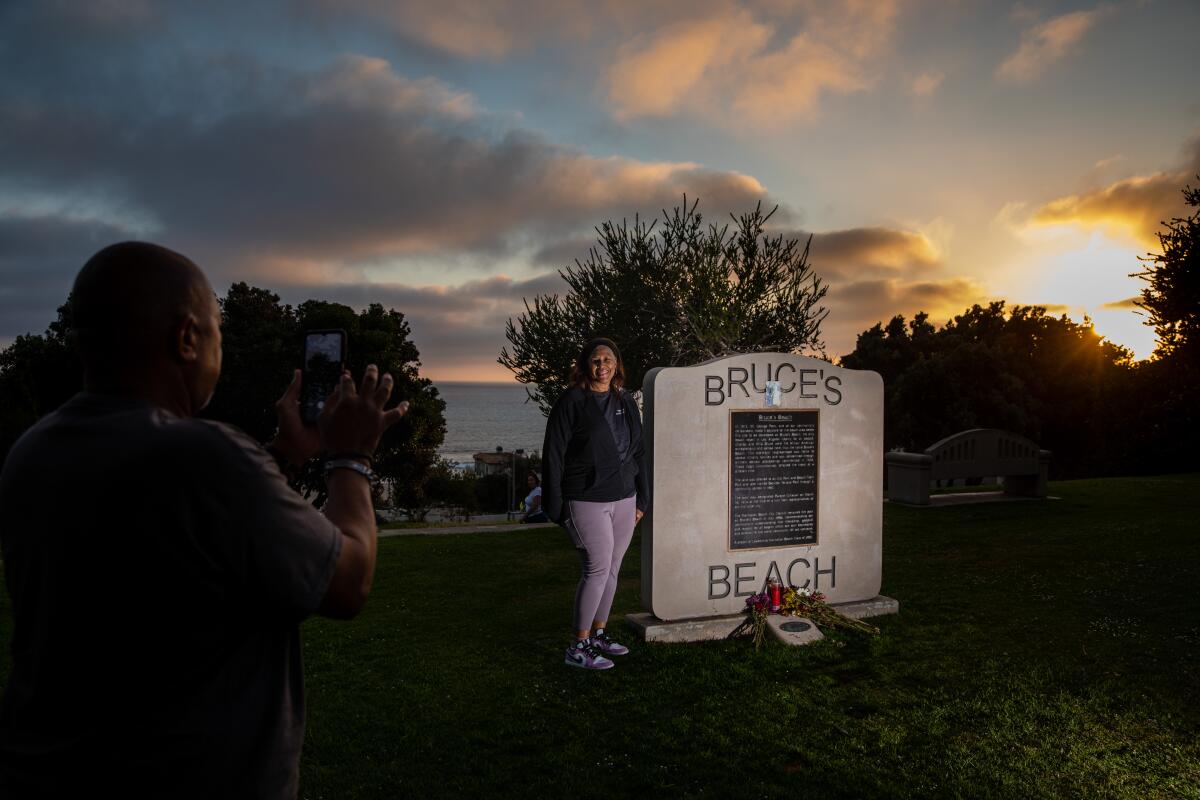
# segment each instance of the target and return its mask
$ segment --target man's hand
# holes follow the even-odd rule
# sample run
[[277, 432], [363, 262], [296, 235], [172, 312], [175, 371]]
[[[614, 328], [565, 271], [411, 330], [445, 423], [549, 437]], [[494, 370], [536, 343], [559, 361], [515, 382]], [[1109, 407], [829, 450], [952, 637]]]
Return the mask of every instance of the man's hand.
[[383, 410], [393, 390], [393, 378], [389, 373], [380, 378], [377, 366], [372, 364], [367, 367], [360, 387], [356, 388], [349, 372], [343, 373], [340, 383], [328, 400], [318, 420], [317, 428], [323, 448], [328, 453], [358, 453], [371, 457], [384, 431], [403, 417], [410, 405], [406, 401], [389, 410]]
[[635, 510], [635, 525], [641, 521], [644, 515], [644, 512], [640, 510]]
[[296, 368], [291, 383], [275, 405], [277, 413], [278, 427], [275, 438], [267, 445], [288, 463], [295, 466], [300, 466], [319, 453], [321, 443], [316, 427], [304, 425], [300, 416], [299, 407], [302, 379], [302, 371]]

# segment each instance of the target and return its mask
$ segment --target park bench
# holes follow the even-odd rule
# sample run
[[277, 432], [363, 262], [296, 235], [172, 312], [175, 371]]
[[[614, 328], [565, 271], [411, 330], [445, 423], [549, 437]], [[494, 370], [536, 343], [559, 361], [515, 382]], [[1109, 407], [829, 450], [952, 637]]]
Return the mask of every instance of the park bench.
[[924, 453], [890, 452], [885, 455], [886, 474], [889, 501], [923, 506], [930, 505], [930, 489], [933, 481], [978, 478], [985, 476], [996, 476], [1002, 479], [1004, 494], [1044, 498], [1047, 494], [1047, 475], [1051, 453], [1022, 436], [1002, 430], [980, 428], [963, 431], [945, 438], [926, 448]]

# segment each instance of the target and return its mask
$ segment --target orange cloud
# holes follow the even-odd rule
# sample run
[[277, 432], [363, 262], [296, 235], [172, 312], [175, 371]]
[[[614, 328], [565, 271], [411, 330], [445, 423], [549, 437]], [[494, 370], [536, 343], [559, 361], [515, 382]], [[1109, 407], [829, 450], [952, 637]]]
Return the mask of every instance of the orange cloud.
[[[947, 276], [938, 247], [922, 232], [876, 226], [815, 233], [811, 242], [809, 263], [829, 288], [825, 303], [831, 312], [821, 328], [829, 355], [843, 354], [852, 351], [859, 333], [898, 314], [909, 317], [923, 310], [936, 319], [947, 319], [974, 303], [984, 301], [988, 296], [986, 288], [969, 277]], [[809, 234], [799, 232], [787, 234], [805, 240]]]
[[313, 5], [331, 14], [343, 14], [349, 11], [378, 19], [404, 37], [456, 56], [471, 59], [500, 59], [514, 51], [528, 47], [539, 33], [551, 29], [561, 36], [587, 20], [578, 3], [549, 0], [498, 0], [487, 2], [472, 0], [438, 0], [434, 2], [392, 2], [385, 0], [311, 0]]
[[1067, 56], [1091, 28], [1110, 11], [1106, 6], [1088, 11], [1077, 11], [1064, 14], [1043, 22], [1023, 32], [1018, 50], [1006, 59], [996, 70], [996, 77], [1002, 81], [1012, 83], [1026, 83], [1034, 79], [1052, 65]]
[[939, 266], [939, 255], [935, 246], [923, 233], [880, 227], [866, 227], [814, 234], [810, 252], [810, 260], [822, 276], [835, 280], [860, 280], [869, 276], [895, 277], [902, 274], [926, 274]]
[[701, 20], [664, 26], [639, 37], [620, 50], [606, 78], [609, 101], [618, 119], [679, 113], [703, 115], [728, 123], [748, 121], [757, 125], [776, 125], [815, 115], [822, 95], [832, 93], [844, 94], [869, 88], [874, 80], [872, 65], [893, 35], [896, 2], [855, 0], [836, 5], [813, 1], [784, 6], [765, 5], [757, 8], [729, 5]]
[[315, 105], [336, 105], [357, 110], [382, 111], [406, 113], [425, 112], [448, 118], [463, 120], [469, 119], [477, 113], [473, 97], [469, 93], [453, 90], [434, 78], [410, 79], [395, 72], [387, 60], [348, 54], [316, 77], [304, 92], [308, 103]]
[[927, 97], [932, 95], [940, 86], [946, 77], [944, 72], [936, 71], [923, 73], [915, 78], [910, 87], [910, 91], [918, 97]]
[[728, 121], [731, 113], [758, 124], [777, 124], [815, 115], [821, 96], [864, 90], [873, 85], [875, 60], [886, 50], [892, 36], [898, 0], [786, 0], [669, 0], [648, 4], [624, 0], [500, 0], [483, 4], [472, 0], [416, 0], [399, 4], [382, 0], [306, 0], [312, 6], [331, 16], [349, 12], [377, 20], [405, 39], [465, 59], [499, 60], [544, 44], [592, 43], [583, 59], [600, 59], [597, 69], [614, 115], [621, 120], [686, 112]]
[[765, 45], [772, 33], [769, 27], [756, 23], [748, 12], [738, 11], [729, 16], [676, 24], [654, 34], [642, 37], [623, 48], [609, 74], [609, 95], [615, 115], [623, 119], [639, 116], [668, 114], [693, 97], [702, 81], [706, 84], [722, 79], [719, 72], [737, 62], [744, 62]]
[[825, 301], [831, 312], [822, 327], [828, 354], [846, 354], [854, 349], [858, 335], [878, 322], [886, 322], [898, 313], [910, 318], [921, 310], [927, 312], [933, 321], [946, 320], [973, 304], [983, 302], [989, 297], [985, 287], [964, 276], [935, 280], [871, 279], [830, 287]]
[[1072, 224], [1088, 229], [1100, 228], [1117, 234], [1132, 235], [1143, 245], [1152, 246], [1158, 243], [1157, 236], [1163, 221], [1183, 214], [1185, 210], [1181, 189], [1190, 183], [1195, 184], [1200, 168], [1200, 138], [1191, 143], [1192, 154], [1187, 164], [1179, 169], [1123, 179], [1097, 189], [1056, 199], [1035, 210], [1032, 219], [1037, 224]]

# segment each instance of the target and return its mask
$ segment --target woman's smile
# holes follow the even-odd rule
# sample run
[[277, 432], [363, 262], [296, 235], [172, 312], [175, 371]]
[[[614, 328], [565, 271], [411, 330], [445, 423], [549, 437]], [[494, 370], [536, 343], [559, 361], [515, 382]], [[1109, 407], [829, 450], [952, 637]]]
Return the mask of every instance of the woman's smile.
[[603, 346], [595, 348], [589, 359], [590, 382], [605, 389], [615, 373], [616, 361], [616, 356], [610, 348]]

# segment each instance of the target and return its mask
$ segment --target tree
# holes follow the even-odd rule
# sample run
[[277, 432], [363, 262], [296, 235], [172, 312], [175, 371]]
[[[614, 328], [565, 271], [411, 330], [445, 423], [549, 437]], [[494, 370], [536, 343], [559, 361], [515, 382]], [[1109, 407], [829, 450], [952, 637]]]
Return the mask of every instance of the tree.
[[441, 506], [449, 516], [460, 516], [467, 521], [472, 514], [478, 511], [479, 503], [476, 493], [477, 478], [474, 472], [459, 470], [448, 460], [439, 460], [433, 467], [425, 484], [423, 498], [427, 501], [424, 505], [405, 508], [410, 519], [416, 521], [424, 520], [429, 510], [434, 506]]
[[1183, 189], [1185, 203], [1198, 210], [1186, 218], [1175, 218], [1165, 224], [1166, 230], [1158, 233], [1161, 251], [1142, 260], [1150, 265], [1134, 275], [1148, 282], [1137, 304], [1148, 313], [1147, 324], [1154, 327], [1157, 339], [1156, 356], [1163, 358], [1186, 352], [1194, 365], [1200, 348], [1200, 190], [1188, 186]]
[[[393, 498], [421, 492], [445, 434], [444, 403], [429, 380], [419, 376], [419, 353], [410, 338], [410, 329], [402, 313], [373, 304], [360, 313], [344, 305], [310, 300], [293, 309], [272, 292], [237, 282], [221, 300], [223, 353], [222, 374], [213, 399], [203, 416], [234, 424], [259, 441], [269, 441], [276, 427], [274, 404], [301, 360], [302, 331], [315, 328], [344, 328], [349, 336], [348, 366], [357, 378], [371, 362], [396, 379], [391, 405], [407, 399], [411, 406], [404, 418], [385, 433], [376, 452], [375, 471], [391, 485]], [[57, 407], [82, 388], [82, 367], [70, 343], [72, 332], [69, 299], [44, 335], [21, 336], [0, 355], [0, 455], [6, 455], [13, 442], [41, 416]], [[324, 484], [319, 460], [313, 459], [301, 475], [301, 489], [321, 502]]]
[[640, 390], [646, 372], [653, 367], [689, 364], [738, 352], [823, 350], [818, 328], [828, 312], [820, 304], [827, 290], [808, 264], [809, 242], [764, 232], [774, 211], [764, 214], [760, 206], [734, 219], [735, 227], [704, 224], [696, 201], [689, 206], [685, 196], [683, 205], [648, 224], [636, 217], [633, 224], [606, 222], [597, 228], [598, 240], [586, 258], [559, 272], [571, 290], [565, 295], [540, 295], [525, 303], [525, 313], [507, 322], [505, 335], [512, 348], [504, 347], [497, 361], [515, 374], [546, 413], [568, 385], [570, 369], [581, 343], [594, 336], [611, 336], [622, 350], [629, 390]]
[[82, 388], [82, 365], [70, 340], [70, 299], [58, 309], [58, 319], [50, 325], [44, 334], [19, 335], [10, 346], [0, 353], [0, 465], [19, 436], [42, 416], [58, 407]]
[[1196, 448], [1200, 447], [1200, 190], [1189, 186], [1183, 189], [1185, 203], [1196, 210], [1189, 217], [1171, 219], [1159, 234], [1161, 252], [1142, 259], [1148, 266], [1136, 275], [1148, 282], [1138, 303], [1148, 314], [1147, 324], [1154, 326], [1157, 340], [1153, 359], [1138, 369], [1142, 401], [1137, 420], [1144, 447], [1154, 452], [1154, 464], [1161, 470], [1194, 469]]
[[1057, 477], [1137, 471], [1129, 456], [1137, 412], [1127, 401], [1134, 377], [1131, 352], [1097, 336], [1088, 319], [1079, 324], [1064, 316], [1056, 318], [1037, 306], [1016, 306], [1007, 311], [1003, 300], [983, 306], [975, 305], [936, 330], [921, 313], [906, 326], [903, 317], [896, 316], [885, 326], [878, 324], [859, 335], [855, 351], [840, 358], [842, 366], [879, 371], [885, 383], [885, 447], [919, 451], [943, 437], [971, 427], [998, 427], [1027, 436], [1053, 452], [1052, 468]]
[[279, 296], [267, 290], [239, 282], [233, 284], [220, 302], [222, 317], [222, 374], [211, 402], [203, 416], [233, 423], [257, 440], [264, 442], [271, 438], [276, 426], [275, 402], [291, 378], [292, 370], [300, 364], [301, 348], [298, 320], [291, 305], [281, 305]]
[[893, 386], [904, 372], [921, 357], [929, 357], [933, 351], [934, 326], [928, 322], [928, 314], [920, 312], [906, 325], [903, 315], [894, 316], [885, 327], [881, 322], [858, 335], [855, 351], [840, 358], [841, 365], [853, 369], [868, 369], [879, 373], [883, 379], [885, 386]]
[[[389, 408], [406, 399], [411, 405], [405, 417], [385, 433], [375, 453], [374, 470], [390, 484], [392, 497], [399, 505], [415, 502], [432, 467], [445, 434], [444, 403], [429, 380], [419, 376], [419, 352], [409, 337], [411, 331], [402, 313], [373, 304], [361, 312], [340, 304], [309, 299], [295, 309], [280, 304], [277, 294], [237, 282], [221, 302], [224, 361], [221, 380], [206, 416], [234, 423], [261, 441], [269, 440], [275, 425], [274, 403], [301, 358], [302, 335], [305, 330], [335, 328], [345, 329], [348, 337], [347, 368], [359, 379], [370, 362], [393, 375], [395, 386]], [[324, 484], [319, 460], [312, 461], [301, 474], [300, 487], [319, 504], [323, 501]]]

